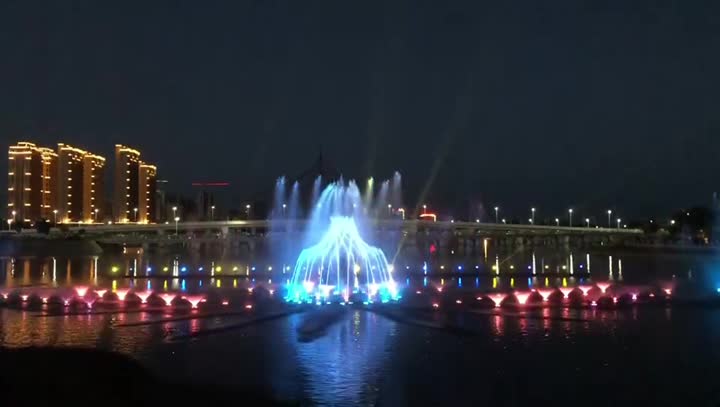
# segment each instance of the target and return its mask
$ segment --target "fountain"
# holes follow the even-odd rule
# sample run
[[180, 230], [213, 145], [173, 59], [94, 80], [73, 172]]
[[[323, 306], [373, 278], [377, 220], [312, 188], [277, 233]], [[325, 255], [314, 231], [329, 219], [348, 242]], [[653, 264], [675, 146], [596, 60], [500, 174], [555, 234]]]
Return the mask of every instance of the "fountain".
[[[363, 198], [354, 180], [346, 183], [341, 179], [328, 185], [310, 204], [311, 210], [302, 242], [302, 247], [287, 287], [286, 301], [301, 303], [350, 302], [360, 301], [367, 302], [379, 301], [384, 302], [398, 299], [398, 289], [391, 275], [393, 268], [389, 263], [383, 250], [368, 243], [369, 233], [368, 223], [375, 218], [393, 216], [389, 202], [399, 198], [388, 198], [388, 182], [383, 183], [377, 199], [372, 198], [372, 183], [368, 183], [369, 188]], [[295, 204], [297, 192], [293, 186], [290, 206]], [[284, 214], [300, 212], [294, 208], [286, 208]], [[276, 199], [276, 206], [283, 208], [284, 199]], [[398, 174], [392, 185], [400, 182]]]

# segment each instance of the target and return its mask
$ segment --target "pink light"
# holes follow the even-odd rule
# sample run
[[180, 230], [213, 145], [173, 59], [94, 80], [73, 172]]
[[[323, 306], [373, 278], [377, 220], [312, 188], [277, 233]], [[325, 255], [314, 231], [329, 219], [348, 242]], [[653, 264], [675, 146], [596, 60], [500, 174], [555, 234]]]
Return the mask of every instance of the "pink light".
[[82, 286], [76, 286], [75, 289], [76, 292], [79, 297], [84, 297], [86, 294], [88, 290], [88, 286], [84, 286], [80, 285]]
[[632, 296], [632, 301], [636, 301], [638, 297], [639, 296], [635, 293], [633, 293]]
[[64, 300], [64, 306], [69, 306], [69, 300]]
[[164, 301], [166, 304], [166, 306], [170, 306], [172, 301], [175, 296], [173, 294], [165, 293], [164, 293], [159, 295]]
[[537, 289], [536, 292], [538, 292], [542, 297], [544, 302], [547, 302], [549, 298], [549, 297], [553, 292], [555, 290], [549, 289]]
[[582, 285], [584, 286], [579, 286], [579, 289], [583, 292], [583, 296], [587, 296], [589, 291], [593, 288], [590, 286]]
[[654, 298], [655, 297], [654, 293], [650, 293], [649, 296], [649, 297]]
[[45, 297], [40, 298], [42, 299], [42, 303], [45, 304], [47, 304], [48, 299], [49, 298]]
[[229, 301], [226, 300], [222, 302], [223, 307], [224, 306], [228, 306], [229, 305]]
[[442, 287], [437, 287], [437, 291], [440, 292], [442, 292], [443, 288], [442, 290]]
[[496, 307], [500, 307], [501, 302], [506, 298], [506, 294], [497, 293], [493, 293], [495, 294], [489, 294], [487, 297], [491, 299], [494, 303]]
[[27, 295], [21, 295], [21, 298], [23, 302], [26, 302], [29, 296]]
[[95, 292], [101, 297], [108, 291], [106, 290], [96, 290]]
[[596, 301], [592, 301], [591, 304], [592, 307], [596, 307], [597, 306], [597, 302]]
[[254, 288], [255, 287], [249, 287], [248, 289], [249, 293], [252, 293]]
[[248, 309], [252, 309], [254, 307], [250, 304], [248, 304], [244, 306], [246, 307], [244, 308]]
[[142, 292], [136, 292], [135, 294], [140, 298], [142, 303], [145, 304], [147, 300], [147, 299], [151, 294], [151, 292], [149, 291], [144, 291]]
[[439, 305], [438, 303], [434, 303], [433, 302], [432, 307], [437, 309], [438, 307], [439, 309]]
[[478, 301], [482, 300], [482, 297], [480, 296], [475, 299]]
[[669, 297], [672, 293], [672, 290], [668, 288], [667, 288], [663, 290]]
[[456, 300], [456, 304], [462, 304], [462, 301], [460, 300]]
[[120, 301], [124, 301], [129, 291], [128, 289], [118, 289], [114, 292], [117, 294], [118, 298]]
[[272, 289], [269, 290], [270, 295], [274, 295], [274, 292], [276, 292]]
[[613, 297], [613, 303], [616, 304], [617, 304], [618, 300], [618, 299], [617, 297]]
[[525, 305], [529, 296], [530, 296], [530, 293], [515, 293], [515, 295], [520, 305]]
[[610, 284], [608, 283], [596, 283], [599, 289], [600, 288], [602, 293], [605, 293], [608, 288], [609, 288]]
[[560, 287], [559, 289], [562, 293], [565, 299], [568, 299], [569, 297], [570, 292], [572, 292], [573, 288], [569, 287]]
[[419, 290], [417, 290], [416, 293], [416, 294], [420, 295], [418, 294], [421, 294], [421, 291]]
[[190, 302], [192, 306], [192, 308], [197, 308], [199, 303], [204, 299], [200, 296], [188, 296], [186, 297], [181, 297], [183, 298]]

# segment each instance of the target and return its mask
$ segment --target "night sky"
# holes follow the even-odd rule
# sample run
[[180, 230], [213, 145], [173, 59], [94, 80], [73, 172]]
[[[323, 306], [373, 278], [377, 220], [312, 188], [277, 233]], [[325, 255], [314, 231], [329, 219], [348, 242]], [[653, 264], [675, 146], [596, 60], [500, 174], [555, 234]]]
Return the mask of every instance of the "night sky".
[[450, 1], [251, 1], [203, 2], [158, 1], [130, 2], [69, 1], [43, 2], [22, 0], [0, 2], [0, 140], [6, 145], [25, 139], [52, 146], [61, 140], [110, 157], [114, 143], [126, 143], [140, 149], [146, 161], [155, 162], [172, 190], [191, 194], [191, 180], [231, 181], [233, 201], [269, 199], [274, 178], [282, 174], [296, 176], [312, 165], [320, 150], [345, 176], [386, 178], [396, 169], [404, 175], [406, 204], [411, 207], [428, 184], [425, 200], [464, 216], [470, 203], [483, 202], [489, 209], [496, 204], [522, 218], [536, 205], [539, 217], [562, 215], [569, 206], [600, 216], [609, 206], [624, 216], [659, 215], [684, 206], [710, 203], [712, 192], [720, 189], [720, 1]]

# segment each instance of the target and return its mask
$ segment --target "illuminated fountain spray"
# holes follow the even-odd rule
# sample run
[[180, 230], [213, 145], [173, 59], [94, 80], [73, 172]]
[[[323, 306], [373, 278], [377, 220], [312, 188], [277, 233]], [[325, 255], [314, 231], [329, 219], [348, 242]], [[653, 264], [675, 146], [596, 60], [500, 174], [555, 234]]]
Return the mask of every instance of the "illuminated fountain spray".
[[368, 222], [367, 215], [376, 215], [380, 212], [375, 209], [385, 205], [387, 191], [381, 190], [379, 202], [369, 199], [363, 199], [356, 184], [352, 181], [346, 184], [341, 180], [327, 186], [314, 203], [305, 234], [304, 248], [297, 259], [288, 287], [287, 301], [296, 302], [313, 302], [318, 303], [335, 300], [347, 302], [355, 298], [370, 302], [377, 300], [384, 302], [398, 299], [398, 294], [396, 284], [391, 276], [392, 268], [382, 250], [367, 243], [363, 237], [369, 233], [366, 227]]

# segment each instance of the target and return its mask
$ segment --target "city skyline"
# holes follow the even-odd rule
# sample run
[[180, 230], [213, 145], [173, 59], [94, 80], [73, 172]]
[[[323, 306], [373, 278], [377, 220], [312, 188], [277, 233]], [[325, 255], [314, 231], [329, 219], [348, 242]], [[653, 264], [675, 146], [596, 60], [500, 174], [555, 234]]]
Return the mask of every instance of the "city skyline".
[[59, 223], [134, 222], [141, 223], [156, 222], [158, 217], [156, 205], [157, 186], [157, 166], [140, 160], [140, 151], [123, 145], [114, 145], [116, 150], [112, 184], [112, 196], [107, 194], [105, 177], [106, 158], [92, 152], [61, 142], [57, 143], [57, 150], [40, 146], [32, 142], [20, 141], [8, 147], [7, 218], [11, 222], [33, 223], [40, 218]]

